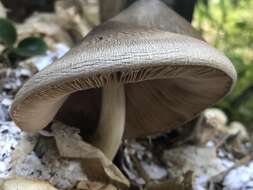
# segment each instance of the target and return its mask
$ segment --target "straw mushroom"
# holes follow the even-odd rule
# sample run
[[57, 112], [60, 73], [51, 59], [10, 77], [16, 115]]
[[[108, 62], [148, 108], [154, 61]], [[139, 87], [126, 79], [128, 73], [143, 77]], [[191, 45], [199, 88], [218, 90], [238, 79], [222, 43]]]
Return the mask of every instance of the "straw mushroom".
[[22, 88], [17, 95], [11, 109], [12, 118], [20, 128], [30, 132], [35, 132], [45, 127], [54, 119], [58, 120], [66, 124], [84, 129], [93, 134], [92, 144], [101, 149], [109, 159], [113, 158], [123, 138], [133, 138], [166, 132], [185, 123], [195, 117], [208, 106], [212, 105], [229, 92], [236, 80], [236, 72], [231, 62], [221, 53], [204, 42], [198, 33], [192, 28], [190, 24], [161, 2], [157, 0], [140, 0], [135, 3], [115, 17], [95, 28], [88, 34], [78, 46], [70, 50], [66, 55], [32, 77]]

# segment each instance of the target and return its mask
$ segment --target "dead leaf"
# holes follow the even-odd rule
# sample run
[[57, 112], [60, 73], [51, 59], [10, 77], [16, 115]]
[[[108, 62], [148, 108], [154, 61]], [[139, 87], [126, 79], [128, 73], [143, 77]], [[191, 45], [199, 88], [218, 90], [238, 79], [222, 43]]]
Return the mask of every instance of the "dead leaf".
[[80, 37], [80, 39], [83, 37], [90, 31], [91, 27], [88, 22], [86, 18], [84, 16], [82, 7], [83, 5], [78, 1], [66, 1], [60, 0], [62, 1], [57, 1], [55, 4], [56, 15], [58, 16], [60, 24], [65, 27], [65, 28], [67, 31], [71, 31], [71, 33], [75, 34], [75, 37], [77, 37], [78, 42]]
[[81, 137], [78, 135], [78, 131], [76, 129], [66, 125], [59, 122], [53, 122], [52, 129], [56, 142], [59, 153], [62, 157], [76, 159], [81, 159], [82, 161], [85, 172], [90, 180], [99, 181], [108, 184], [112, 184], [119, 188], [124, 189], [128, 188], [130, 184], [128, 180], [114, 164], [97, 148], [83, 141]]
[[82, 181], [77, 185], [77, 189], [80, 190], [117, 190], [117, 188], [111, 184], [105, 184], [100, 182], [90, 181]]
[[23, 178], [14, 178], [12, 179], [0, 180], [1, 181], [0, 184], [1, 190], [57, 190], [57, 189], [47, 182], [38, 180], [30, 180]]
[[17, 24], [18, 37], [18, 41], [19, 41], [27, 37], [34, 36], [43, 36], [43, 38], [46, 42], [49, 47], [49, 49], [54, 49], [54, 47], [55, 43], [59, 42], [69, 45], [67, 46], [72, 46], [73, 42], [71, 37], [65, 30], [59, 21], [59, 19], [57, 15], [53, 13], [35, 13], [25, 20], [25, 22], [21, 24]]
[[170, 169], [171, 176], [175, 177], [180, 176], [182, 176], [184, 172], [190, 171], [188, 170], [194, 171], [194, 175], [195, 177], [207, 175], [208, 176], [212, 176], [216, 175], [222, 171], [224, 171], [226, 168], [223, 163], [221, 159], [217, 157], [216, 151], [216, 147], [199, 147], [191, 145], [184, 145], [186, 146], [182, 146], [167, 150], [164, 151], [162, 159]]
[[147, 190], [169, 190], [167, 189], [176, 190], [192, 190], [192, 185], [193, 173], [192, 171], [188, 171], [187, 173], [183, 175], [183, 180], [178, 177], [178, 178], [166, 180], [167, 181], [157, 182], [158, 181], [148, 183], [144, 189]]

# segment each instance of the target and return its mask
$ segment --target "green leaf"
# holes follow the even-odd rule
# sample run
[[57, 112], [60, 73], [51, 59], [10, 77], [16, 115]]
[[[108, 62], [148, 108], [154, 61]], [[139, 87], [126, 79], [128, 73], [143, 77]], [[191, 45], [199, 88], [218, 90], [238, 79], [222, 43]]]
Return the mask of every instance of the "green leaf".
[[13, 23], [9, 20], [4, 18], [0, 18], [0, 43], [2, 43], [8, 46], [12, 46], [15, 42], [17, 38], [17, 32], [15, 27]]
[[43, 39], [38, 37], [28, 37], [19, 42], [19, 43], [16, 49], [15, 48], [15, 53], [21, 56], [26, 57], [30, 57], [32, 56], [44, 54], [47, 50], [47, 46]]
[[247, 26], [247, 22], [243, 21], [240, 21], [235, 23], [236, 25], [236, 27], [238, 27], [242, 29], [245, 29]]

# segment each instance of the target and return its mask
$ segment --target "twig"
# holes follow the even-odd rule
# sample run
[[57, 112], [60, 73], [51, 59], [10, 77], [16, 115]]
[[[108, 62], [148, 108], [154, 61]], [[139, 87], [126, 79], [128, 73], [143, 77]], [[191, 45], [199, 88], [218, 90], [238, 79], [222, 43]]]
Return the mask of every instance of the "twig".
[[137, 159], [135, 155], [131, 155], [131, 157], [135, 167], [136, 167], [137, 172], [141, 175], [139, 176], [142, 177], [146, 183], [150, 181], [151, 180], [149, 175], [147, 174], [145, 170], [142, 166], [138, 159]]

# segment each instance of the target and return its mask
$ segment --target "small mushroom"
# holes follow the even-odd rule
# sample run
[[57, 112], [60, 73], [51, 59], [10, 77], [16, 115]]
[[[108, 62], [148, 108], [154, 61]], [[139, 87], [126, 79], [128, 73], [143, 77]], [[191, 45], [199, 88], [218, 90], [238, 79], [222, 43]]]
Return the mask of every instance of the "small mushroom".
[[29, 132], [35, 132], [42, 129], [55, 119], [69, 125], [78, 127], [93, 135], [92, 144], [101, 149], [112, 160], [123, 138], [133, 138], [166, 132], [185, 123], [198, 115], [202, 110], [212, 105], [228, 93], [236, 80], [236, 72], [231, 62], [221, 53], [204, 42], [198, 33], [192, 28], [190, 24], [161, 2], [157, 0], [140, 0], [135, 3], [115, 17], [95, 28], [89, 33], [77, 47], [71, 49], [66, 55], [32, 77], [22, 88], [17, 95], [11, 109], [11, 114], [13, 119], [19, 127]]

